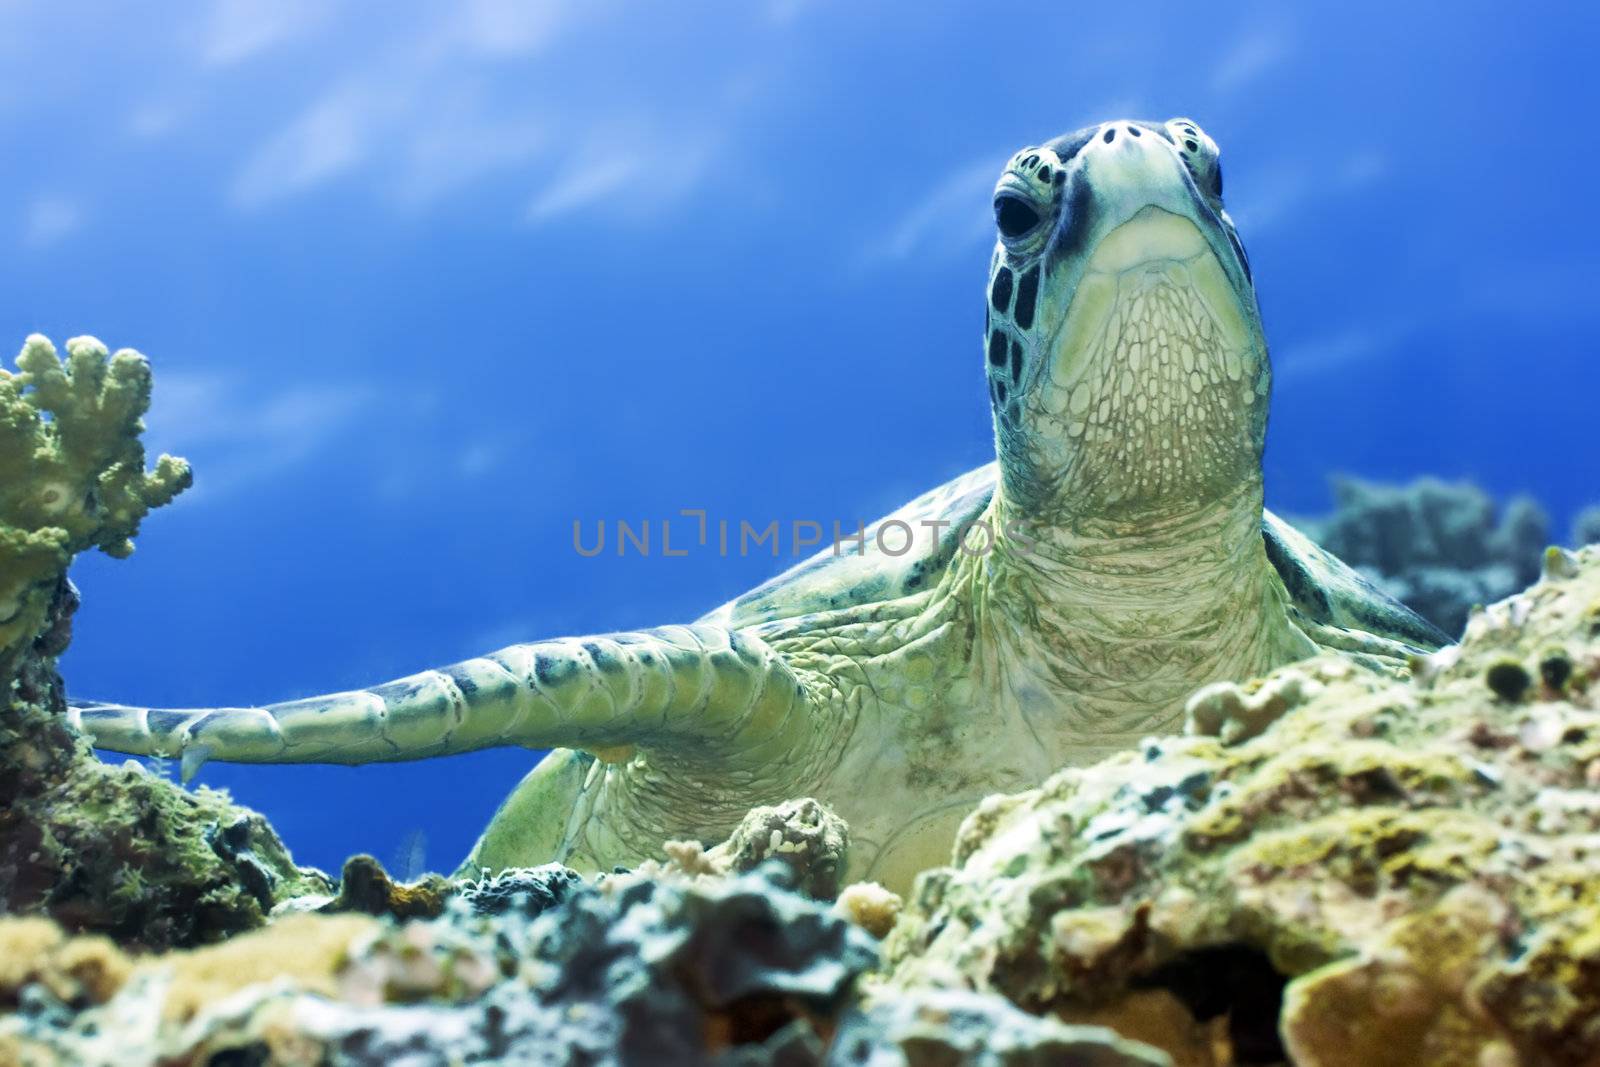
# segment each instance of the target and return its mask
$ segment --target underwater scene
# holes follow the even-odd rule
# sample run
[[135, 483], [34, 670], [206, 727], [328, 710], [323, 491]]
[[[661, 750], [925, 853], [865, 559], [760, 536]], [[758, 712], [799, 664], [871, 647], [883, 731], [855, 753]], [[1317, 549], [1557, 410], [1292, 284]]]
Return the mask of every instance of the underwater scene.
[[1597, 1067], [1600, 1063], [1600, 380], [1600, 217], [1588, 205], [1600, 152], [1588, 126], [1600, 15], [1581, 5], [915, 5], [776, 0], [690, 4], [500, 0], [374, 5], [268, 0], [96, 5], [0, 4], [2, 92], [0, 363], [0, 1065], [680, 1064], [898, 1067]]

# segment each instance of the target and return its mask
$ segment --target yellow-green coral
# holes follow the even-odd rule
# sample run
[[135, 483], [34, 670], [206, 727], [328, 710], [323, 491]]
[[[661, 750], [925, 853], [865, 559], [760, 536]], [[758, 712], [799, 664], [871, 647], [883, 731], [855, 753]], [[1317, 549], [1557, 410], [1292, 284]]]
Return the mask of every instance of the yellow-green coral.
[[169, 979], [161, 1008], [164, 1019], [185, 1022], [235, 992], [276, 981], [315, 993], [331, 995], [336, 991], [338, 977], [350, 960], [356, 941], [376, 934], [380, 926], [367, 916], [345, 915], [336, 916], [290, 915], [264, 930], [242, 935], [220, 945], [160, 957], [143, 966], [143, 972]]
[[38, 917], [0, 918], [0, 1007], [14, 1007], [24, 987], [38, 982], [63, 1004], [78, 1005], [106, 1002], [120, 989], [131, 971], [132, 963], [109, 939], [97, 936], [68, 938], [54, 922]]
[[1470, 890], [1452, 893], [1437, 906], [1399, 920], [1363, 955], [1333, 963], [1293, 983], [1287, 993], [1282, 1025], [1288, 1050], [1296, 1067], [1336, 1067], [1358, 1063], [1366, 1067], [1413, 1067], [1420, 1064], [1469, 1067], [1517, 1063], [1504, 1032], [1478, 1003], [1469, 986], [1482, 959], [1497, 950], [1497, 925], [1504, 921], [1505, 906], [1485, 894]]
[[[330, 998], [360, 987], [366, 979], [348, 974], [355, 950], [374, 941], [384, 928], [370, 917], [294, 915], [283, 918], [268, 930], [241, 936], [223, 944], [140, 959], [130, 958], [104, 937], [71, 937], [46, 918], [0, 919], [0, 1064], [133, 1063], [219, 1062], [209, 1056], [239, 1047], [239, 1040], [225, 1040], [210, 1048], [201, 1023], [191, 1056], [153, 1057], [143, 1045], [160, 1039], [184, 1044], [182, 1032], [202, 1016], [227, 1016], [230, 996], [245, 1004], [302, 994]], [[95, 1015], [96, 1007], [117, 998], [116, 1006], [99, 1016], [112, 1025], [108, 1034], [96, 1023], [85, 1028], [85, 1043], [68, 1053], [55, 1043], [48, 1011], [44, 1016], [13, 1010], [29, 994], [36, 1003], [55, 1004], [56, 1022], [63, 1008]], [[320, 1044], [308, 1035], [293, 1033], [287, 1018], [267, 1004], [260, 1025], [260, 1041], [276, 1053], [271, 1063], [319, 1063]]]
[[64, 363], [46, 337], [32, 335], [17, 358], [18, 374], [0, 370], [0, 654], [34, 638], [43, 625], [57, 582], [74, 554], [95, 546], [115, 557], [129, 556], [141, 520], [150, 509], [165, 504], [192, 482], [186, 462], [163, 454], [152, 471], [146, 471], [141, 419], [150, 403], [151, 377], [146, 358], [129, 348], [109, 356], [106, 347], [91, 336], [70, 339]]

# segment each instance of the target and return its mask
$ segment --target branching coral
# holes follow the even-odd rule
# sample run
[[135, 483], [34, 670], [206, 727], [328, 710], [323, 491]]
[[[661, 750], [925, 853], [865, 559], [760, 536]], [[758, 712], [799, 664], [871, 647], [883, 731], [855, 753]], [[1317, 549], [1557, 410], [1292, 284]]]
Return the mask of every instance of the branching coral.
[[118, 559], [132, 554], [132, 539], [148, 510], [165, 504], [192, 483], [191, 469], [183, 460], [162, 454], [153, 471], [147, 471], [140, 436], [151, 393], [151, 373], [145, 357], [127, 348], [109, 356], [106, 347], [91, 336], [70, 339], [65, 363], [46, 337], [32, 335], [17, 358], [18, 374], [0, 370], [0, 670], [44, 629], [61, 580], [74, 554], [96, 546]]

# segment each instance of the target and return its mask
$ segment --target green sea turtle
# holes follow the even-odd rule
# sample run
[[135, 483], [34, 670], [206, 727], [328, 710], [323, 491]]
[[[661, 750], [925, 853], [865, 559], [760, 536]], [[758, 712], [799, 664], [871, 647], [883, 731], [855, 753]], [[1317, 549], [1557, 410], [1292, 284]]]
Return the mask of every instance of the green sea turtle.
[[983, 360], [993, 412], [997, 461], [925, 494], [873, 526], [688, 625], [524, 644], [371, 688], [254, 708], [155, 710], [84, 702], [73, 715], [99, 746], [125, 752], [235, 761], [359, 763], [413, 759], [507, 744], [552, 749], [503, 804], [464, 866], [496, 868], [554, 860], [601, 871], [657, 854], [664, 838], [722, 839], [751, 806], [809, 795], [831, 804], [853, 829], [849, 875], [905, 888], [916, 871], [946, 861], [957, 825], [982, 796], [1032, 786], [1063, 765], [1084, 763], [1175, 727], [1187, 696], [1210, 681], [1248, 678], [1327, 648], [1391, 667], [1448, 639], [1264, 509], [1261, 465], [1271, 377], [1248, 261], [1223, 204], [1217, 146], [1193, 121], [1103, 123], [1017, 153], [1006, 166], [993, 196], [998, 237], [990, 268]]

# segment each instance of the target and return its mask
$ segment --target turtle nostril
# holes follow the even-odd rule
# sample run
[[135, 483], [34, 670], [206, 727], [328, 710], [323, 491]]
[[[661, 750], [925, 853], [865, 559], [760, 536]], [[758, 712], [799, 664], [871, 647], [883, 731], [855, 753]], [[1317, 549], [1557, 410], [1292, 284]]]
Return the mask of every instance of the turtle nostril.
[[1116, 133], [1115, 128], [1108, 128], [1103, 137], [1104, 142], [1108, 144], [1113, 142]]
[[1126, 128], [1128, 133], [1132, 136], [1137, 138], [1137, 137], [1141, 136], [1139, 129], [1130, 126]]

